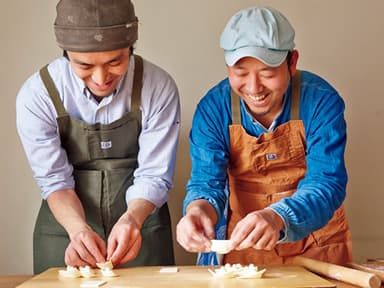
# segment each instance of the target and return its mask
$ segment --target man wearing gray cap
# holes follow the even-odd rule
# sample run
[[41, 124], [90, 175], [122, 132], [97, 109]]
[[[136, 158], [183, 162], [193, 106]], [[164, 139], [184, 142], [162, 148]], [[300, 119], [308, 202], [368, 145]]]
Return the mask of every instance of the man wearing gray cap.
[[[346, 141], [346, 124], [344, 118], [344, 102], [335, 89], [323, 79], [313, 73], [297, 70], [298, 52], [295, 48], [293, 28], [284, 15], [275, 9], [263, 7], [253, 7], [239, 11], [231, 18], [222, 32], [220, 44], [224, 51], [229, 76], [209, 90], [199, 103], [195, 112], [190, 137], [190, 151], [192, 162], [192, 170], [184, 203], [184, 216], [177, 225], [177, 241], [189, 252], [210, 252], [212, 238], [229, 238], [229, 253], [221, 260], [225, 263], [258, 264], [278, 264], [289, 263], [296, 254], [334, 263], [343, 264], [351, 260], [351, 237], [343, 205], [346, 193], [347, 176], [344, 160], [344, 153]], [[219, 260], [211, 257], [211, 253], [201, 253], [199, 260], [201, 264], [217, 264]]]
[[60, 0], [57, 5], [57, 15], [54, 26], [57, 43], [64, 51], [64, 56], [55, 60], [30, 77], [20, 89], [17, 99], [17, 128], [29, 162], [41, 191], [43, 200], [34, 229], [34, 272], [39, 273], [48, 268], [66, 265], [78, 267], [111, 261], [114, 266], [163, 265], [173, 265], [174, 261], [170, 217], [167, 205], [168, 191], [172, 186], [180, 124], [179, 96], [175, 82], [167, 72], [133, 53], [133, 47], [138, 37], [138, 21], [131, 0]]

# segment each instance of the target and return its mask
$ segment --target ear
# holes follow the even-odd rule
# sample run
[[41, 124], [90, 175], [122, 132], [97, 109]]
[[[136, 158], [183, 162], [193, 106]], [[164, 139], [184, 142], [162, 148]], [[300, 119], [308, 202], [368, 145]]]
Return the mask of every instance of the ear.
[[290, 63], [288, 63], [290, 74], [291, 72], [291, 76], [294, 76], [297, 70], [297, 66], [299, 55], [298, 51], [293, 49], [290, 61]]

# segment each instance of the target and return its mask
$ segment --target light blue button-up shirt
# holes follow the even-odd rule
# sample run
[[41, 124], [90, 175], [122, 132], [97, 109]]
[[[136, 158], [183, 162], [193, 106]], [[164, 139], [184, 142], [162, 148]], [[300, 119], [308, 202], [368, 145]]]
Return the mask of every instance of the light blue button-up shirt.
[[[281, 216], [286, 226], [285, 234], [281, 241], [296, 241], [305, 237], [310, 233], [324, 226], [332, 217], [336, 209], [340, 207], [346, 194], [347, 175], [344, 160], [344, 153], [346, 142], [346, 124], [344, 118], [344, 102], [335, 89], [330, 86], [324, 79], [303, 70], [302, 74], [300, 108], [300, 118], [304, 123], [306, 142], [306, 153], [307, 171], [305, 177], [299, 183], [296, 193], [291, 196], [269, 206]], [[227, 201], [226, 185], [227, 181], [227, 169], [229, 161], [230, 152], [229, 131], [228, 127], [232, 122], [232, 117], [229, 80], [225, 79], [207, 93], [202, 99], [198, 105], [194, 115], [190, 137], [190, 151], [192, 163], [191, 177], [187, 185], [187, 193], [184, 203], [184, 213], [187, 206], [191, 201], [198, 199], [206, 199], [214, 206], [220, 221]], [[291, 86], [286, 93], [282, 112], [277, 116], [272, 125], [268, 130], [253, 119], [247, 111], [243, 101], [241, 101], [241, 124], [249, 134], [258, 137], [262, 134], [273, 130], [278, 126], [290, 120]]]
[[[142, 128], [139, 138], [138, 168], [134, 171], [134, 184], [128, 188], [126, 195], [127, 202], [131, 199], [140, 198], [145, 199], [160, 207], [168, 200], [168, 190], [172, 187], [177, 146], [180, 129], [180, 107], [178, 90], [174, 81], [168, 73], [144, 59], [142, 94], [141, 98]], [[61, 146], [56, 119], [57, 113], [45, 87], [42, 82], [39, 73], [34, 73], [22, 86], [18, 94], [16, 104], [16, 112], [17, 129], [27, 157], [35, 178], [41, 190], [41, 195], [45, 199], [53, 192], [63, 189], [74, 189], [73, 168], [69, 162], [65, 151]], [[134, 61], [131, 55], [128, 71], [119, 84], [115, 92], [98, 103], [85, 87], [83, 81], [76, 76], [71, 68], [70, 63], [64, 56], [53, 61], [48, 67], [51, 76], [57, 88], [65, 108], [70, 115], [89, 124], [99, 123], [108, 124], [120, 118], [130, 109], [131, 93], [133, 81]]]

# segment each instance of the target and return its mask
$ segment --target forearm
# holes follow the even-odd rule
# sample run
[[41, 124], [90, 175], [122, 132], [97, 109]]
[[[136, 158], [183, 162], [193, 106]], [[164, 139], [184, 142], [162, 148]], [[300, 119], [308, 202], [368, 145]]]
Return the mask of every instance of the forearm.
[[[336, 189], [331, 191], [332, 190], [320, 189], [312, 186], [312, 187], [299, 188], [297, 192], [293, 196], [283, 199], [279, 202], [271, 205], [271, 208], [282, 217], [286, 225], [286, 236], [284, 241], [296, 241], [305, 237], [310, 233], [324, 226], [332, 217], [337, 208], [339, 207], [341, 199], [343, 199], [344, 191]], [[332, 198], [331, 194], [335, 194]], [[338, 197], [335, 195], [341, 195]]]
[[147, 200], [143, 199], [131, 199], [128, 203], [128, 207], [126, 212], [121, 216], [121, 219], [124, 219], [126, 217], [132, 217], [140, 228], [149, 215], [153, 212], [156, 207], [154, 204]]
[[191, 213], [199, 213], [197, 214], [203, 213], [208, 216], [211, 220], [211, 222], [215, 224], [216, 223], [218, 219], [217, 214], [215, 209], [208, 201], [201, 199], [197, 200], [195, 200], [189, 203], [186, 209], [186, 214]]
[[[342, 101], [336, 93], [327, 93], [325, 89], [323, 97], [319, 97], [308, 102], [303, 102], [303, 112], [307, 108], [309, 112], [302, 114], [305, 128], [306, 148], [306, 162], [307, 170], [304, 178], [300, 181], [296, 192], [290, 197], [285, 198], [270, 206], [284, 219], [287, 229], [287, 241], [296, 241], [303, 238], [312, 232], [326, 225], [336, 211], [344, 201], [346, 193], [346, 186], [348, 178], [344, 162], [344, 154], [346, 142], [346, 124], [343, 116], [344, 106]], [[312, 103], [317, 100], [316, 104]]]
[[53, 193], [48, 196], [47, 200], [49, 207], [57, 221], [62, 225], [69, 235], [70, 238], [78, 233], [78, 232], [91, 229], [86, 222], [85, 213], [82, 204], [75, 191], [71, 189], [66, 190], [60, 190]]

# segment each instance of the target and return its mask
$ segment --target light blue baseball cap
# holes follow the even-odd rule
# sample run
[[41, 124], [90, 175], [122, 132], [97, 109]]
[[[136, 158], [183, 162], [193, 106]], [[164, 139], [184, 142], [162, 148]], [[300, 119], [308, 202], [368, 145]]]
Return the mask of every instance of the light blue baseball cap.
[[220, 42], [220, 47], [224, 49], [225, 53], [225, 60], [228, 65], [232, 66], [240, 59], [246, 57], [252, 57], [256, 58], [265, 64], [271, 67], [276, 67], [282, 64], [286, 58], [289, 51], [293, 50], [295, 46], [294, 40], [295, 32], [293, 28], [285, 16], [275, 9], [264, 7], [251, 7], [240, 11], [231, 17], [221, 35]]

